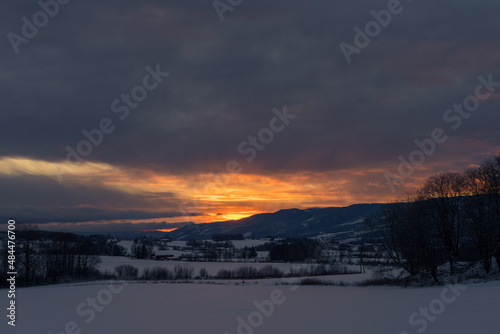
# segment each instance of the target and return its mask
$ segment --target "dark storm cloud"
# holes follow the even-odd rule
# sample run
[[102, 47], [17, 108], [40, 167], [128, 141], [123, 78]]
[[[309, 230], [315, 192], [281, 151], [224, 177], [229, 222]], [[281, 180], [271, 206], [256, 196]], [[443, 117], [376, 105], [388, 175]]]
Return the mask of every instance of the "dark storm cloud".
[[[16, 208], [8, 207], [0, 207], [2, 214], [0, 214], [0, 221], [5, 222], [11, 219], [22, 222], [27, 222], [35, 224], [42, 224], [55, 222], [64, 223], [90, 222], [116, 220], [133, 220], [176, 217], [183, 215], [176, 212], [157, 212], [134, 210], [120, 210], [93, 208], [55, 208], [23, 207]], [[8, 211], [8, 215], [4, 214]]]
[[182, 223], [153, 222], [149, 223], [141, 222], [143, 223], [132, 223], [114, 222], [112, 223], [77, 224], [63, 224], [47, 225], [41, 226], [43, 229], [57, 231], [68, 229], [72, 232], [81, 233], [111, 233], [114, 235], [131, 232], [138, 232], [151, 231], [165, 229], [173, 229], [182, 227], [188, 224], [193, 224], [188, 222]]
[[[0, 156], [22, 156], [54, 161], [64, 160], [66, 144], [74, 147], [83, 137], [81, 130], [96, 128], [103, 116], [112, 119], [117, 128], [89, 155], [88, 160], [176, 173], [213, 172], [222, 169], [229, 159], [245, 160], [237, 152], [238, 144], [268, 124], [273, 108], [287, 105], [290, 112], [300, 116], [244, 169], [270, 173], [301, 170], [324, 171], [347, 168], [378, 167], [397, 163], [397, 157], [414, 149], [413, 139], [429, 136], [433, 128], [443, 125], [442, 116], [444, 111], [474, 91], [477, 76], [492, 73], [500, 81], [498, 1], [401, 1], [404, 10], [348, 65], [339, 48], [339, 42], [353, 43], [354, 26], [363, 27], [372, 18], [369, 11], [387, 8], [387, 1], [244, 1], [221, 23], [210, 1], [116, 1], [73, 1], [61, 7], [61, 12], [15, 55], [5, 37], [0, 58], [2, 65], [0, 80], [3, 94], [1, 124]], [[146, 73], [144, 67], [157, 65], [172, 74], [122, 122], [110, 109], [111, 102], [140, 83]], [[493, 125], [500, 106], [497, 100], [490, 100], [453, 135], [461, 139], [480, 139], [499, 146], [500, 138]], [[22, 16], [29, 16], [39, 9], [34, 0], [1, 5], [0, 33], [20, 32]], [[444, 145], [435, 160], [477, 161], [476, 157], [462, 157]]]
[[[61, 183], [44, 176], [21, 175], [13, 177], [0, 177], [0, 221], [4, 222], [8, 219], [13, 219], [35, 223], [62, 222], [79, 222], [103, 220], [126, 219], [130, 220], [173, 217], [177, 217], [184, 214], [177, 212], [178, 199], [171, 193], [139, 194], [133, 195], [107, 188], [98, 184], [81, 184], [68, 181]], [[163, 211], [158, 211], [158, 207], [164, 207]]]

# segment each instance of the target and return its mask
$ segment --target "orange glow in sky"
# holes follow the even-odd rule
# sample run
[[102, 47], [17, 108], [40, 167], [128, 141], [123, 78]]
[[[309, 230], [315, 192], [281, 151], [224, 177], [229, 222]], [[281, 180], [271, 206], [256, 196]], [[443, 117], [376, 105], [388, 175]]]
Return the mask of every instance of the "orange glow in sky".
[[173, 228], [169, 229], [164, 229], [148, 230], [142, 230], [142, 232], [148, 232], [153, 231], [164, 232], [166, 233], [171, 232], [177, 229], [178, 228]]
[[[128, 206], [112, 208], [119, 210], [148, 210], [152, 212], [185, 212], [184, 216], [149, 219], [142, 219], [138, 221], [192, 222], [199, 223], [241, 219], [258, 213], [273, 212], [281, 209], [338, 206], [345, 206], [358, 203], [379, 203], [392, 201], [398, 195], [391, 192], [383, 176], [384, 170], [376, 169], [343, 170], [327, 172], [310, 172], [287, 174], [272, 174], [266, 175], [238, 173], [229, 174], [224, 180], [217, 182], [211, 174], [172, 175], [125, 169], [105, 164], [87, 162], [79, 165], [32, 160], [24, 158], [2, 158], [0, 162], [0, 175], [43, 175], [51, 178], [62, 186], [70, 186], [78, 183], [106, 188], [142, 201], [134, 207]], [[426, 175], [416, 176], [407, 184], [411, 187], [418, 185]], [[80, 207], [88, 204], [80, 203]]]

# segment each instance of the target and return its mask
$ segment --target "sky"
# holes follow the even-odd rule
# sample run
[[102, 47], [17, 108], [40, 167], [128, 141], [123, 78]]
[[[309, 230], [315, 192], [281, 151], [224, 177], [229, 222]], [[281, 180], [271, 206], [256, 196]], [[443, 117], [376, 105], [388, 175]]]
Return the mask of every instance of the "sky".
[[15, 0], [0, 3], [0, 85], [2, 100], [0, 119], [0, 225], [12, 218], [36, 224], [45, 229], [76, 231], [173, 229], [189, 221], [197, 223], [229, 220], [287, 208], [301, 208], [389, 202], [418, 187], [431, 175], [446, 171], [460, 171], [500, 152], [499, 112], [500, 105], [499, 1], [427, 0], [249, 1], [77, 0]]

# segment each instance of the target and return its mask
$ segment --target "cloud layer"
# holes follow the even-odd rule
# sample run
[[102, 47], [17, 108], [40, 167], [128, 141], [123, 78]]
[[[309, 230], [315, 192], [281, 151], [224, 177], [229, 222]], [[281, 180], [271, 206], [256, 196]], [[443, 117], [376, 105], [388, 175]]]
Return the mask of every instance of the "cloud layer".
[[[67, 169], [62, 182], [46, 169], [35, 172], [27, 163], [15, 173], [0, 170], [3, 217], [19, 215], [38, 222], [157, 218], [179, 216], [179, 204], [188, 205], [190, 212], [215, 213], [219, 207], [240, 206], [242, 213], [290, 206], [341, 205], [358, 202], [390, 200], [392, 195], [384, 179], [384, 171], [396, 172], [399, 156], [407, 157], [416, 148], [414, 140], [428, 138], [435, 127], [442, 127], [450, 137], [397, 192], [404, 192], [435, 171], [461, 169], [499, 151], [500, 137], [498, 129], [500, 88], [454, 131], [443, 119], [444, 112], [473, 93], [480, 75], [500, 81], [500, 48], [498, 44], [498, 2], [490, 0], [473, 3], [466, 1], [401, 1], [402, 11], [348, 63], [338, 46], [342, 41], [354, 45], [355, 27], [363, 28], [374, 18], [370, 12], [386, 9], [388, 1], [248, 1], [244, 1], [221, 22], [210, 1], [181, 2], [116, 0], [103, 2], [95, 0], [60, 5], [59, 12], [26, 44], [20, 44], [17, 55], [6, 37], [0, 53], [2, 98], [0, 156], [27, 159], [31, 164], [52, 163]], [[86, 163], [111, 166], [115, 172], [113, 183], [98, 173], [77, 173], [78, 167], [65, 164], [67, 145], [75, 149], [79, 142], [86, 139], [82, 131], [96, 129], [104, 118], [110, 119], [115, 127], [85, 159]], [[274, 109], [285, 107], [297, 117], [249, 162], [238, 151], [239, 144], [268, 126]], [[112, 102], [142, 83], [149, 67], [157, 66], [171, 74], [122, 120], [111, 109]], [[30, 20], [40, 8], [35, 0], [3, 4], [0, 13], [0, 34], [22, 34], [23, 16]], [[208, 174], [226, 170], [227, 161], [238, 161], [248, 182], [242, 186], [240, 177], [219, 188], [224, 192], [238, 186], [231, 201], [226, 194], [219, 202], [204, 191]], [[287, 192], [270, 205], [242, 197], [242, 193], [259, 194], [256, 182], [266, 176]], [[137, 178], [146, 189], [126, 189]], [[160, 179], [171, 180], [156, 188], [151, 185]], [[189, 203], [198, 198], [198, 207]]]

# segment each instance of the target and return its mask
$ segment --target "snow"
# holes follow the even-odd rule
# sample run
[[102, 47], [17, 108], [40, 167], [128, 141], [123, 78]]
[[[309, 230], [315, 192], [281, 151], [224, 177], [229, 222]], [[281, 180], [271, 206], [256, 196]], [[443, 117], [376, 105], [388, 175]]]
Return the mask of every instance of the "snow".
[[364, 222], [365, 219], [363, 218], [361, 219], [359, 219], [354, 221], [341, 224], [337, 225], [337, 227], [342, 227], [354, 225], [359, 225], [359, 224]]
[[[0, 325], [0, 333], [78, 333], [107, 334], [111, 333], [130, 334], [144, 333], [149, 334], [171, 333], [180, 334], [206, 333], [211, 334], [240, 333], [273, 334], [279, 333], [296, 334], [314, 333], [319, 334], [335, 333], [344, 334], [385, 334], [416, 333], [426, 323], [425, 334], [443, 334], [498, 333], [498, 321], [500, 293], [500, 281], [471, 285], [464, 289], [455, 289], [460, 294], [428, 321], [422, 316], [414, 317], [419, 326], [411, 326], [408, 319], [421, 308], [436, 307], [444, 294], [450, 300], [454, 292], [445, 287], [415, 288], [372, 287], [368, 288], [277, 285], [272, 283], [237, 285], [141, 283], [130, 283], [120, 292], [110, 294], [108, 282], [96, 282], [91, 284], [61, 285], [18, 289], [17, 299], [18, 309], [16, 328], [9, 327], [5, 318]], [[90, 316], [92, 309], [85, 303], [95, 297], [101, 312], [93, 312], [94, 320]], [[247, 331], [238, 328], [238, 320], [252, 324]], [[256, 305], [266, 305], [264, 317]], [[2, 308], [5, 312], [6, 298], [2, 298]], [[120, 284], [115, 284], [114, 291], [120, 290]], [[5, 296], [8, 290], [2, 289], [0, 295]], [[107, 304], [99, 304], [99, 299]]]
[[122, 240], [118, 242], [117, 245], [124, 247], [127, 251], [127, 253], [130, 253], [131, 247], [133, 244], [133, 240]]

